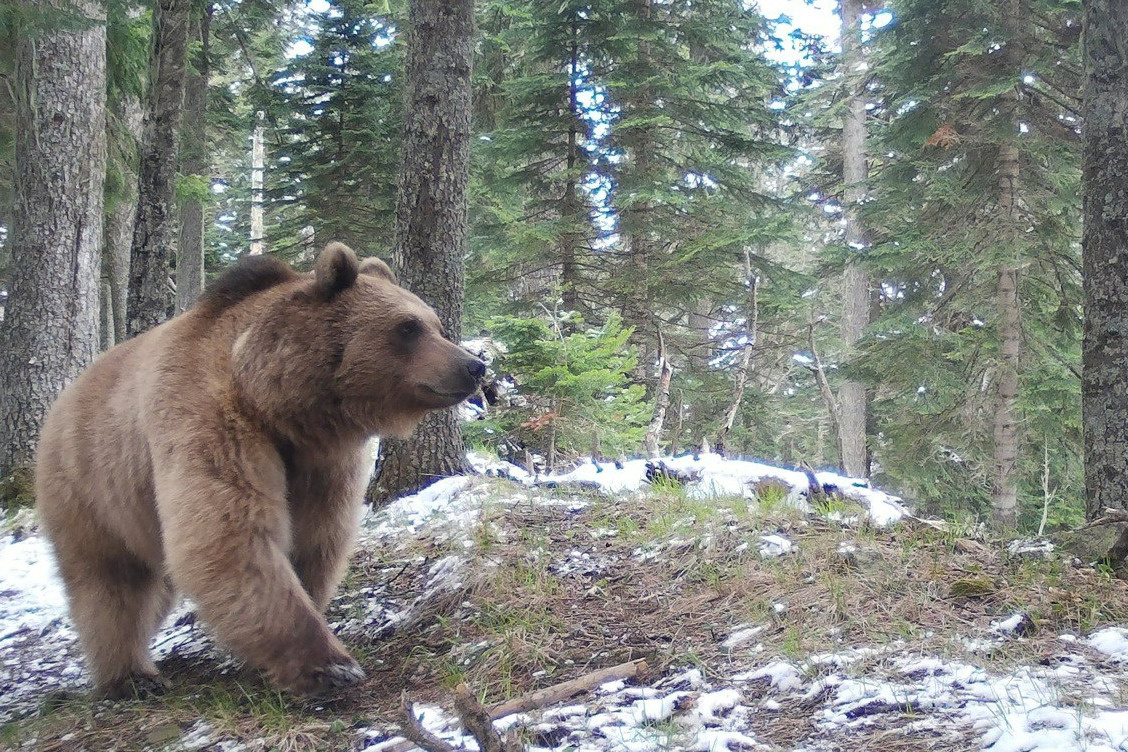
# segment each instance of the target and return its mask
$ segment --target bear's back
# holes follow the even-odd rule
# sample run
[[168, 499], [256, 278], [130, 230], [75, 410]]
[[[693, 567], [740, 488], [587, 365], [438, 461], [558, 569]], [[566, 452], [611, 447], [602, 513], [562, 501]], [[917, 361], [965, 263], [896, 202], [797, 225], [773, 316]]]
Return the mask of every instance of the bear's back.
[[244, 257], [222, 274], [204, 290], [197, 304], [200, 309], [214, 315], [222, 312], [258, 293], [288, 282], [301, 279], [301, 275], [295, 272], [283, 262], [272, 256], [262, 255]]

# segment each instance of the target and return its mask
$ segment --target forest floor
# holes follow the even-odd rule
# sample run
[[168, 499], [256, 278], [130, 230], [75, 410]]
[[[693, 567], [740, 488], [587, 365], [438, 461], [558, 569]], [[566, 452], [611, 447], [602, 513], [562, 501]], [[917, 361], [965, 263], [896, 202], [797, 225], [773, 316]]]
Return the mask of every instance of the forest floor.
[[481, 475], [447, 480], [366, 516], [355, 562], [329, 612], [330, 622], [368, 673], [365, 683], [316, 702], [297, 702], [271, 690], [215, 644], [186, 603], [172, 616], [153, 643], [172, 688], [160, 697], [129, 702], [90, 702], [85, 671], [47, 545], [31, 523], [2, 535], [0, 560], [0, 749], [49, 751], [218, 750], [226, 751], [398, 750], [401, 694], [406, 693], [425, 726], [453, 744], [476, 748], [461, 732], [451, 704], [451, 688], [465, 682], [487, 706], [627, 661], [645, 659], [647, 675], [603, 683], [594, 691], [500, 719], [497, 726], [517, 729], [528, 749], [558, 752], [647, 752], [651, 750], [991, 750], [1003, 752], [1128, 750], [1128, 584], [1040, 543], [1010, 544], [905, 515], [897, 499], [820, 474], [847, 495], [808, 504], [806, 475], [708, 456], [671, 461], [688, 485], [664, 480], [645, 485], [641, 461], [622, 467], [585, 465], [553, 486]]

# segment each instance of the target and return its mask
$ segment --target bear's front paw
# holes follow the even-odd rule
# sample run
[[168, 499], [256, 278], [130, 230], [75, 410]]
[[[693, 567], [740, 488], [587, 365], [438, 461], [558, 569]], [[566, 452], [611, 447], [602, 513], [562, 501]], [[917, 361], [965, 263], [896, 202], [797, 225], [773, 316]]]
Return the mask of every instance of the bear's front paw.
[[364, 680], [365, 674], [362, 668], [351, 657], [342, 661], [331, 663], [319, 669], [314, 672], [315, 693], [329, 691], [354, 685]]
[[102, 700], [142, 700], [161, 695], [172, 686], [169, 680], [157, 674], [143, 673], [133, 673], [123, 678], [100, 687], [95, 692], [95, 699]]

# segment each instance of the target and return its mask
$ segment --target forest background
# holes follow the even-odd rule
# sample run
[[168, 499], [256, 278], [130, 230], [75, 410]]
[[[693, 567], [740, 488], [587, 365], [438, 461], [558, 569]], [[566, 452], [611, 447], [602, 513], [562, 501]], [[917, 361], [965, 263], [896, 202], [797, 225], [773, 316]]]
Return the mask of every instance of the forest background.
[[[928, 514], [994, 519], [1000, 526], [1036, 529], [1072, 526], [1086, 518], [1081, 409], [1082, 276], [1081, 271], [1081, 2], [1072, 0], [972, 0], [815, 3], [841, 30], [840, 38], [812, 34], [771, 7], [722, 0], [480, 0], [475, 6], [464, 338], [487, 342], [501, 389], [498, 402], [463, 428], [467, 443], [554, 470], [579, 457], [671, 453], [704, 447], [778, 462], [840, 468], [902, 494]], [[107, 347], [159, 320], [134, 320], [143, 303], [137, 247], [143, 233], [170, 233], [167, 257], [144, 260], [182, 311], [199, 294], [200, 284], [254, 248], [308, 269], [316, 246], [339, 239], [364, 253], [394, 258], [397, 178], [404, 132], [406, 3], [395, 0], [183, 0], [84, 2], [104, 17], [104, 114], [89, 123], [105, 130], [102, 268], [93, 331], [75, 335]], [[18, 170], [19, 63], [33, 31], [72, 23], [50, 3], [2, 3], [0, 12], [0, 290], [14, 288], [13, 210], [32, 181]], [[143, 109], [159, 119], [160, 51], [177, 12], [187, 19], [178, 128], [142, 136]], [[171, 205], [138, 204], [139, 177], [144, 195], [147, 175], [172, 187]], [[162, 134], [179, 133], [177, 144], [153, 145]]]

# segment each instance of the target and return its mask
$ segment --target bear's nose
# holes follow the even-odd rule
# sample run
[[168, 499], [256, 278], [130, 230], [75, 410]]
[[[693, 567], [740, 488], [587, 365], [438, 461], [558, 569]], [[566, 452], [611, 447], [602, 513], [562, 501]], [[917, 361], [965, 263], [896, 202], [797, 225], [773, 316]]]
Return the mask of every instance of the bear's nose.
[[471, 358], [467, 365], [467, 369], [472, 378], [476, 381], [480, 381], [485, 374], [486, 370], [486, 366], [484, 362], [477, 358]]

